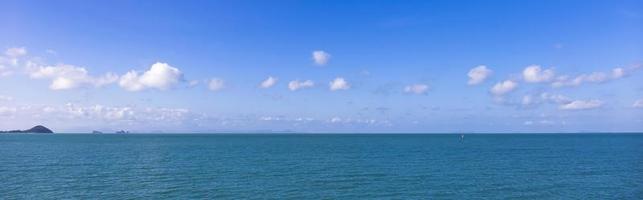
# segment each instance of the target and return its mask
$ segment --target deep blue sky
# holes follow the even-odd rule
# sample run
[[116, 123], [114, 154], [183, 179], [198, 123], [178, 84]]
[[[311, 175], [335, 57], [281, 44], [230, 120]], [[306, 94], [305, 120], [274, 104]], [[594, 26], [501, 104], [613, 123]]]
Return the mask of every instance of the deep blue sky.
[[[643, 1], [302, 1], [0, 1], [0, 75], [0, 129], [18, 129], [41, 123], [60, 131], [116, 130], [184, 132], [282, 130], [310, 132], [516, 132], [639, 131], [643, 130]], [[486, 67], [472, 81], [468, 74], [482, 65]], [[272, 76], [276, 81], [264, 88], [259, 83]], [[290, 81], [299, 81], [300, 88], [289, 88]], [[315, 51], [328, 57], [314, 60]]]

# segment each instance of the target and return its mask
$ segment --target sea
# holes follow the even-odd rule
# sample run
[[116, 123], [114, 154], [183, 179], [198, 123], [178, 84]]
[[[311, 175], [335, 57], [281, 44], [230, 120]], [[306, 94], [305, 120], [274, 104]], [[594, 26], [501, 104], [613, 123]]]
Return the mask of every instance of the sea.
[[465, 134], [463, 139], [460, 134], [42, 134], [0, 134], [0, 199], [643, 199], [643, 134]]

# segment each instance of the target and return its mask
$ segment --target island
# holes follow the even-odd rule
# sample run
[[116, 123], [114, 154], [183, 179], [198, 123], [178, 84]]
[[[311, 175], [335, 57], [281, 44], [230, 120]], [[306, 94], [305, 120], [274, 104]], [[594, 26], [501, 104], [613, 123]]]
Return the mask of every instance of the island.
[[41, 125], [38, 125], [26, 130], [16, 130], [4, 131], [0, 131], [0, 133], [46, 133], [44, 134], [54, 133], [53, 131], [48, 128]]

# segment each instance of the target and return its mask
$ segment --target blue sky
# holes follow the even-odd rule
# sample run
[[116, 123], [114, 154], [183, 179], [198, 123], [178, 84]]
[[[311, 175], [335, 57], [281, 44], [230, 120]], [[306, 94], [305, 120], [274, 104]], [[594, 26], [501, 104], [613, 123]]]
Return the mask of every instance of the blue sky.
[[643, 4], [639, 1], [371, 1], [149, 1], [2, 1], [0, 8], [0, 113], [1, 129], [17, 129], [43, 124], [59, 132], [73, 132], [129, 130], [139, 132], [264, 132], [285, 130], [303, 132], [566, 132], [593, 131], [643, 131]]

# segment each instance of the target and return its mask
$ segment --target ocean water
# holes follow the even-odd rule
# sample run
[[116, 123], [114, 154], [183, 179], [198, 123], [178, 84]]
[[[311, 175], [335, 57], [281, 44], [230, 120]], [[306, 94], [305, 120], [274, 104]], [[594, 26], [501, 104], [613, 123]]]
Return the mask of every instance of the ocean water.
[[108, 135], [56, 134], [52, 135], [0, 135], [0, 199], [201, 199], [205, 198], [220, 199], [507, 199], [643, 199], [643, 134], [468, 134], [462, 142], [459, 135], [369, 135], [353, 134], [345, 135], [293, 134], [283, 135], [239, 134]]

